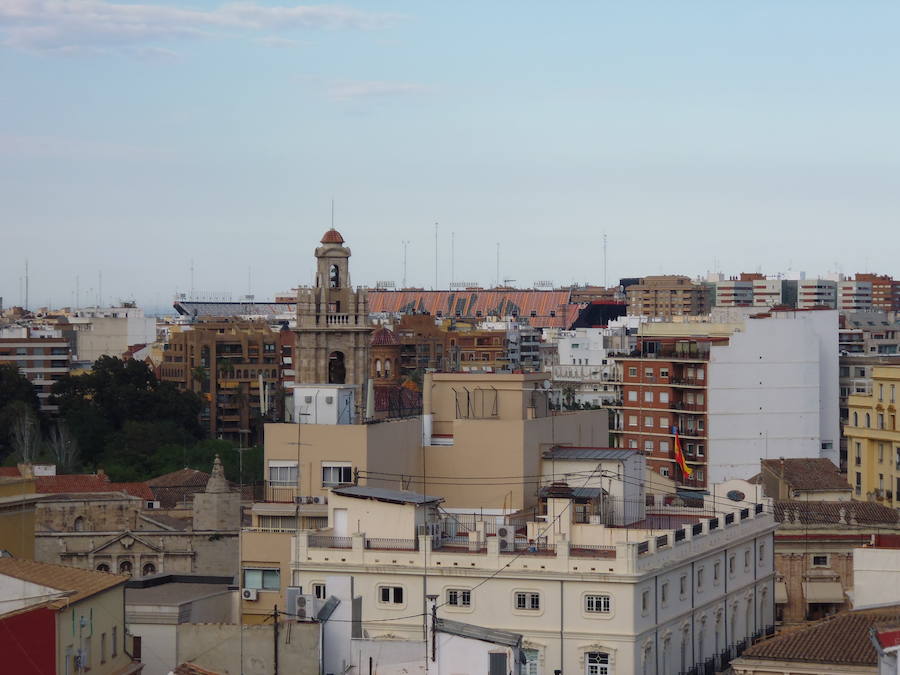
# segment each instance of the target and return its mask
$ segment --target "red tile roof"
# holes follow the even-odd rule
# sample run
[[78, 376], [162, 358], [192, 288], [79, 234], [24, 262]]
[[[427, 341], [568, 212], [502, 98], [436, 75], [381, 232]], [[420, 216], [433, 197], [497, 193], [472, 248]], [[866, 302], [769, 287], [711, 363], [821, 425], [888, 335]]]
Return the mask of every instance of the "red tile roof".
[[775, 500], [774, 505], [774, 515], [777, 523], [793, 523], [795, 512], [799, 512], [799, 517], [801, 525], [835, 525], [840, 523], [842, 509], [845, 522], [849, 524], [853, 516], [859, 526], [893, 524], [898, 523], [898, 512], [894, 509], [874, 502], [836, 501], [793, 501]]
[[390, 346], [399, 345], [400, 342], [395, 333], [386, 327], [381, 327], [374, 331], [371, 337], [371, 346]]
[[804, 490], [848, 490], [852, 489], [845, 477], [840, 474], [838, 468], [830, 460], [823, 458], [788, 458], [784, 459], [762, 459], [762, 468], [775, 476], [783, 476], [786, 483], [795, 489]]
[[151, 479], [147, 482], [154, 496], [153, 499], [160, 501], [163, 508], [171, 508], [192, 500], [194, 494], [204, 491], [211, 475], [205, 472], [188, 468], [180, 470]]
[[144, 499], [153, 500], [153, 494], [146, 482], [128, 482], [118, 483], [110, 482], [105, 474], [64, 474], [52, 476], [35, 476], [35, 493], [42, 494], [81, 493], [98, 492], [115, 492], [120, 491]]
[[786, 632], [752, 646], [743, 654], [741, 658], [848, 665], [875, 666], [877, 662], [877, 654], [869, 636], [869, 629], [879, 623], [900, 620], [900, 605], [882, 609], [841, 613], [796, 630]]
[[63, 591], [74, 592], [65, 598], [52, 602], [48, 606], [59, 609], [113, 587], [127, 582], [130, 577], [55, 564], [0, 556], [0, 574], [6, 575]]
[[368, 292], [370, 313], [428, 313], [437, 317], [439, 311], [442, 317], [483, 318], [490, 316], [506, 317], [515, 314], [520, 318], [528, 320], [532, 326], [568, 328], [577, 318], [581, 306], [570, 302], [571, 290], [495, 290], [470, 290], [448, 291], [402, 290], [394, 291], [372, 288]]
[[335, 229], [331, 228], [324, 234], [320, 242], [324, 244], [330, 243], [343, 244], [344, 240], [341, 234]]

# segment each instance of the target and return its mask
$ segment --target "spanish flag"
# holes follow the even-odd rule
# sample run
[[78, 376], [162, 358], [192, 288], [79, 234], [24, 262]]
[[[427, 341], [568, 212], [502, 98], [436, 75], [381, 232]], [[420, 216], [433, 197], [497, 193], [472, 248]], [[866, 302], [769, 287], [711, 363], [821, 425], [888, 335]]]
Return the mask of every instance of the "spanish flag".
[[687, 478], [692, 475], [693, 471], [687, 464], [682, 450], [677, 427], [673, 427], [672, 429], [674, 436], [674, 445], [675, 459], [682, 471], [683, 476]]

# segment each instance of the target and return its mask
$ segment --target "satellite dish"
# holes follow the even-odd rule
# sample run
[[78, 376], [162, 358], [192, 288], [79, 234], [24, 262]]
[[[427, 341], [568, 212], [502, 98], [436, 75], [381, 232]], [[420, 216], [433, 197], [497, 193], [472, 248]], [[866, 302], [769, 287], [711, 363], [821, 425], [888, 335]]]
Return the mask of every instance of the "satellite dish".
[[542, 383], [542, 387], [546, 390], [550, 389], [552, 386], [552, 384], [550, 380], [544, 380]]

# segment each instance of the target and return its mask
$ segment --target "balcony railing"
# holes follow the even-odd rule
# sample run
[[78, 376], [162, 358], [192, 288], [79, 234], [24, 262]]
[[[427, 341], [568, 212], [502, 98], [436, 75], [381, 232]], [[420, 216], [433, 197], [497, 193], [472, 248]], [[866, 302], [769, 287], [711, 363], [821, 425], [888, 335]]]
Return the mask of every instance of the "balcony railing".
[[352, 538], [348, 536], [316, 535], [309, 535], [309, 548], [333, 548], [348, 549], [352, 548]]
[[418, 550], [418, 539], [374, 538], [365, 538], [365, 548], [379, 550], [398, 550], [413, 551]]

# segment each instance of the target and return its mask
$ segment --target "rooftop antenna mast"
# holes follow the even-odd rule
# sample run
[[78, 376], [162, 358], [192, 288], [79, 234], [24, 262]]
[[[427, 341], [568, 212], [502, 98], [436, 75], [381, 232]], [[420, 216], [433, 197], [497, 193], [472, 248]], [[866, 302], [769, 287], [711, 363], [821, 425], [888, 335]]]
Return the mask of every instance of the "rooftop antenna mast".
[[500, 244], [498, 241], [496, 244], [496, 286], [499, 287], [501, 282], [500, 273]]
[[76, 275], [75, 294], [75, 309], [78, 309], [80, 306], [80, 279], [78, 275]]
[[407, 288], [407, 247], [410, 242], [407, 240], [402, 240], [403, 252], [403, 277], [402, 284], [403, 288]]
[[603, 251], [603, 285], [605, 289], [607, 286], [607, 235], [605, 231], [602, 237]]
[[439, 247], [438, 240], [439, 226], [438, 222], [435, 222], [435, 271], [434, 290], [438, 290], [438, 251]]
[[450, 286], [452, 286], [455, 280], [455, 232], [451, 232], [450, 259]]
[[190, 261], [190, 295], [189, 299], [192, 300], [194, 299], [194, 262], [193, 257]]
[[332, 198], [331, 203], [331, 228], [334, 229], [334, 198]]
[[98, 271], [98, 289], [97, 306], [98, 308], [102, 306], [102, 271]]
[[28, 261], [26, 258], [25, 263], [24, 293], [24, 302], [25, 306], [24, 308], [27, 312], [29, 305], [29, 270]]

